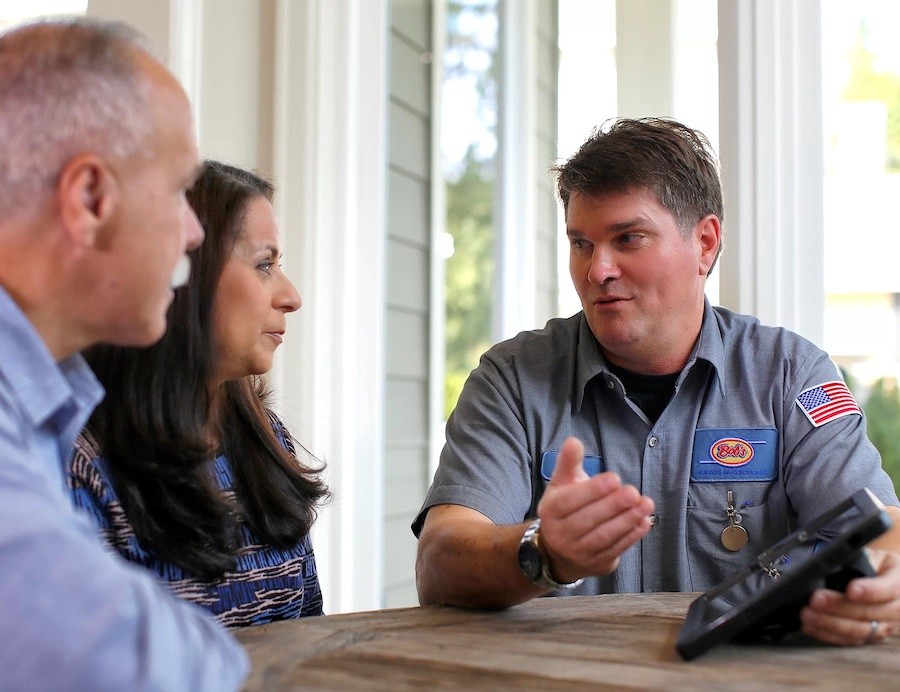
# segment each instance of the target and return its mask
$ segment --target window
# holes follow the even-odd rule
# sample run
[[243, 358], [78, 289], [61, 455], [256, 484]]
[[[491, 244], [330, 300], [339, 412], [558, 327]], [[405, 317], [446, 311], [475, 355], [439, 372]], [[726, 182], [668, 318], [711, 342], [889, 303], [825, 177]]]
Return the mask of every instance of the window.
[[479, 357], [493, 342], [492, 325], [494, 293], [494, 215], [498, 141], [497, 136], [498, 81], [496, 72], [498, 55], [499, 29], [497, 0], [461, 0], [448, 2], [442, 109], [441, 154], [446, 186], [447, 228], [441, 253], [445, 261], [445, 348], [444, 419], [452, 411], [468, 374], [477, 364]]
[[900, 432], [900, 396], [897, 383], [900, 376], [900, 273], [897, 269], [900, 247], [895, 208], [900, 191], [900, 50], [894, 30], [900, 20], [900, 4], [863, 0], [852, 3], [822, 3], [823, 90], [825, 178], [825, 250], [825, 347], [848, 378], [848, 382], [867, 415], [869, 437], [882, 454], [884, 466], [896, 484], [900, 481], [900, 454], [895, 446]]

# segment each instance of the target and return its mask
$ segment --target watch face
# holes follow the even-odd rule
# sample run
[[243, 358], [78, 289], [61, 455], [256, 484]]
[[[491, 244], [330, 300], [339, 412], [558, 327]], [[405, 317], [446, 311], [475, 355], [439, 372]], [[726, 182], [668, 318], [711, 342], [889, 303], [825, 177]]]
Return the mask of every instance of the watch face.
[[540, 552], [537, 547], [531, 542], [525, 541], [520, 544], [518, 554], [518, 559], [521, 571], [530, 581], [534, 582], [541, 578], [542, 574], [542, 557]]

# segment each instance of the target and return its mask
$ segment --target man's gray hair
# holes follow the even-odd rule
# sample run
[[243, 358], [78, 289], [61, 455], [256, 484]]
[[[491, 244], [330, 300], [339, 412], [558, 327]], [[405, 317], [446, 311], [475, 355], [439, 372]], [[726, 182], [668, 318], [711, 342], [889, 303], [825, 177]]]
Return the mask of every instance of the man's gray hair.
[[79, 17], [39, 21], [15, 27], [0, 36], [0, 215], [6, 216], [40, 202], [56, 183], [63, 166], [77, 154], [90, 152], [115, 157], [129, 157], [143, 147], [152, 127], [149, 109], [148, 83], [139, 73], [136, 59], [139, 51], [150, 53], [143, 37], [127, 25]]

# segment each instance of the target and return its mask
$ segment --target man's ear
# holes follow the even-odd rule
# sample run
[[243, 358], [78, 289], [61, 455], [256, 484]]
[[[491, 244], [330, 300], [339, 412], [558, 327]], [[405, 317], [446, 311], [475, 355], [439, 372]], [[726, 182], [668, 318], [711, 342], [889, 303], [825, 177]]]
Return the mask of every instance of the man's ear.
[[99, 155], [87, 153], [79, 155], [69, 160], [62, 168], [57, 185], [57, 195], [61, 219], [66, 232], [75, 243], [87, 247], [103, 243], [103, 231], [113, 214], [118, 201], [118, 186], [107, 163]]
[[699, 242], [700, 252], [700, 272], [703, 276], [708, 275], [717, 257], [721, 241], [721, 226], [720, 221], [716, 215], [710, 214], [700, 220], [695, 228], [695, 236]]

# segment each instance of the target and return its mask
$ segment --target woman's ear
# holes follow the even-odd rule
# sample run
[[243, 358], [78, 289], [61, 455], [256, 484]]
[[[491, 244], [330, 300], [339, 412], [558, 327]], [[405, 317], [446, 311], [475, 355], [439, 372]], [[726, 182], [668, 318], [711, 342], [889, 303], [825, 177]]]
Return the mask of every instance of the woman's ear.
[[79, 155], [68, 161], [62, 168], [57, 185], [57, 196], [60, 216], [64, 230], [73, 242], [84, 247], [89, 247], [104, 243], [104, 229], [108, 225], [118, 201], [118, 188], [108, 164], [98, 155], [89, 153]]

